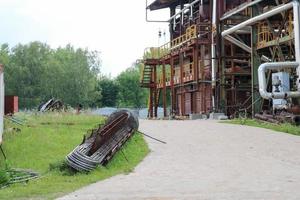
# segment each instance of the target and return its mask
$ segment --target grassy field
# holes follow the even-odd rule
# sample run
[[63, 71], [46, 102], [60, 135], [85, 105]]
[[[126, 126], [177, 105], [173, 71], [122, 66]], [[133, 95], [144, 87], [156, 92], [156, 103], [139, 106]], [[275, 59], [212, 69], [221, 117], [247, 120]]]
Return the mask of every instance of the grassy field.
[[[50, 170], [50, 165], [62, 163], [66, 155], [81, 142], [84, 134], [90, 129], [94, 128], [99, 124], [105, 120], [99, 116], [84, 114], [78, 115], [53, 113], [51, 114], [44, 114], [20, 115], [17, 117], [25, 119], [26, 125], [20, 126], [6, 122], [6, 130], [4, 136], [3, 148], [6, 153], [8, 165], [14, 168], [31, 169], [41, 174], [41, 178], [24, 183], [15, 184], [0, 190], [0, 199], [52, 199], [70, 192], [83, 186], [115, 175], [121, 173], [130, 173], [138, 163], [148, 154], [149, 150], [141, 134], [134, 134], [122, 149], [128, 160], [128, 163], [120, 151], [117, 153], [106, 167], [100, 167], [88, 174], [80, 173], [73, 175], [67, 175], [58, 169]], [[0, 154], [0, 167], [4, 169], [4, 159]], [[21, 131], [11, 130], [12, 126], [21, 129]]]
[[292, 125], [288, 123], [280, 124], [275, 124], [258, 120], [252, 119], [247, 119], [242, 118], [238, 119], [231, 120], [225, 121], [222, 122], [226, 123], [235, 124], [251, 126], [264, 128], [287, 133], [300, 136], [300, 127]]

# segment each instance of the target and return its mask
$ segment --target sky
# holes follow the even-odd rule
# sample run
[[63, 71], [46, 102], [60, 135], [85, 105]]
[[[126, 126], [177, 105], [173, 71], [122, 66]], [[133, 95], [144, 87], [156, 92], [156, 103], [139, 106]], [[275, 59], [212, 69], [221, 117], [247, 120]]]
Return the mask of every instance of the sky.
[[[115, 77], [122, 71], [131, 66], [137, 59], [141, 58], [146, 47], [161, 45], [168, 40], [168, 35], [159, 39], [158, 34], [159, 30], [168, 33], [168, 27], [167, 23], [150, 23], [145, 21], [145, 0], [132, 0], [128, 1], [120, 0], [111, 1], [97, 0], [0, 0], [0, 25], [1, 23], [0, 44], [7, 43], [12, 47], [19, 43], [25, 44], [32, 41], [39, 41], [47, 43], [53, 48], [70, 44], [76, 47], [86, 48], [99, 51], [102, 62], [102, 66], [101, 70], [103, 74]], [[149, 18], [159, 20], [167, 20], [170, 12], [165, 8], [164, 10], [149, 13]]]

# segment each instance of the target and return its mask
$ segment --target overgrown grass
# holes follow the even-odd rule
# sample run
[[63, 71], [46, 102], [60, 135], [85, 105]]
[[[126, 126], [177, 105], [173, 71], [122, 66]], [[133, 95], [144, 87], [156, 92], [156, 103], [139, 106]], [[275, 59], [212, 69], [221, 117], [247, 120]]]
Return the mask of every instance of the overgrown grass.
[[287, 133], [300, 136], [300, 127], [288, 123], [280, 124], [275, 124], [258, 120], [254, 119], [238, 118], [240, 119], [235, 119], [231, 120], [223, 121], [223, 123], [237, 124], [251, 126], [255, 127], [259, 127], [269, 129], [276, 131]]
[[[51, 114], [21, 115], [18, 116], [26, 121], [26, 126], [20, 126], [6, 122], [6, 127], [9, 127], [5, 133], [3, 147], [6, 153], [9, 165], [15, 168], [31, 169], [40, 173], [41, 177], [38, 179], [29, 181], [28, 183], [16, 184], [0, 190], [0, 199], [47, 199], [51, 199], [65, 194], [86, 185], [118, 174], [131, 172], [138, 163], [148, 154], [149, 150], [141, 134], [134, 134], [122, 149], [128, 160], [128, 163], [120, 151], [116, 154], [106, 167], [99, 167], [92, 172], [87, 174], [83, 173], [69, 174], [62, 171], [56, 166], [60, 166], [66, 155], [82, 141], [82, 137], [88, 130], [97, 126], [97, 124], [103, 123], [104, 119], [98, 116], [90, 115], [79, 115], [56, 113]], [[4, 169], [4, 161], [2, 157], [0, 159], [0, 168]], [[15, 127], [21, 129], [20, 132], [10, 127]]]

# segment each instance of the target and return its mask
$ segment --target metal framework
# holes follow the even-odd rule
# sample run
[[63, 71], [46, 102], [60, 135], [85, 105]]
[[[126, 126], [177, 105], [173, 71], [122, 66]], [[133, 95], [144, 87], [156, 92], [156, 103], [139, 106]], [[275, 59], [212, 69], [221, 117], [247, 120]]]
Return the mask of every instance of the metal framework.
[[[165, 118], [169, 107], [172, 115], [186, 116], [192, 114], [207, 114], [211, 112], [223, 112], [231, 118], [242, 114], [252, 116], [262, 111], [271, 109], [270, 101], [262, 99], [259, 93], [258, 78], [258, 67], [265, 62], [283, 62], [296, 60], [295, 49], [295, 36], [294, 29], [297, 25], [293, 23], [294, 18], [293, 7], [295, 1], [281, 0], [193, 0], [189, 1], [177, 0], [157, 0], [147, 7], [151, 10], [155, 10], [168, 7], [170, 11], [169, 25], [170, 29], [170, 42], [160, 47], [153, 47], [145, 49], [144, 62], [144, 68], [141, 78], [141, 87], [149, 88], [149, 118], [157, 117], [157, 109], [159, 105], [163, 106]], [[266, 81], [270, 84], [270, 72]], [[297, 99], [293, 104], [298, 105]]]

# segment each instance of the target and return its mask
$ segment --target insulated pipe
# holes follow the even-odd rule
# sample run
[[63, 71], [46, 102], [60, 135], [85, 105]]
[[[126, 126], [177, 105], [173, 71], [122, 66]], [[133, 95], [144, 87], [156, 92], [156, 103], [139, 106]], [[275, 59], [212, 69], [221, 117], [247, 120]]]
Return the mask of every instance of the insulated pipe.
[[267, 70], [279, 70], [291, 68], [289, 69], [295, 69], [299, 68], [299, 63], [297, 62], [271, 62], [269, 63], [265, 63], [260, 65], [258, 71], [258, 72], [259, 92], [262, 98], [267, 99], [272, 99], [270, 98], [276, 99], [280, 99], [287, 98], [292, 97], [290, 98], [300, 97], [300, 93], [299, 91], [279, 92], [277, 93], [267, 92], [267, 87], [266, 74], [265, 74]]
[[[294, 20], [293, 24], [294, 32], [294, 40], [295, 54], [295, 58], [297, 63], [300, 63], [300, 39], [299, 22], [299, 2], [295, 1], [293, 1], [293, 12]], [[296, 71], [298, 77], [297, 80], [297, 90], [300, 91], [300, 67], [298, 67]]]
[[[213, 4], [212, 19], [212, 27], [211, 44], [211, 72], [212, 86], [213, 92], [216, 87], [216, 46], [215, 41], [216, 29], [217, 11], [217, 1], [215, 0], [213, 0]], [[212, 95], [212, 105], [213, 111], [215, 108], [215, 99], [214, 92]]]
[[269, 11], [257, 16], [245, 21], [230, 28], [229, 29], [222, 32], [222, 36], [225, 37], [225, 36], [235, 32], [236, 31], [245, 27], [246, 26], [252, 25], [252, 24], [257, 22], [263, 20], [280, 13], [285, 11], [293, 7], [294, 6], [298, 7], [299, 3], [295, 1], [279, 6]]
[[211, 71], [212, 87], [214, 88], [216, 85], [216, 49], [215, 44], [216, 26], [216, 18], [217, 13], [216, 0], [213, 0], [213, 5], [212, 22], [212, 27], [211, 44], [211, 52], [212, 62]]
[[191, 7], [195, 4], [201, 0], [196, 0], [186, 6], [181, 10], [179, 12], [172, 16], [171, 17], [168, 21], [170, 21], [175, 18], [186, 10], [190, 8], [188, 7]]

